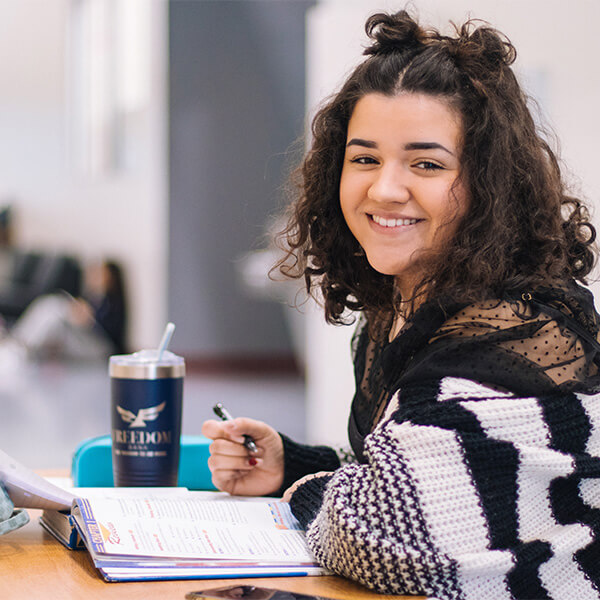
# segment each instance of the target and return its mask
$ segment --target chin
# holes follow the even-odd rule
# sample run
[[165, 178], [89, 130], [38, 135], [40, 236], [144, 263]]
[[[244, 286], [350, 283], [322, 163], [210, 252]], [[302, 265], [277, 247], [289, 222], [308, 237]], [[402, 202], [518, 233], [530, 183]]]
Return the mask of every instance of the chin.
[[[415, 262], [410, 255], [408, 256], [409, 260], [397, 261], [399, 260], [389, 260], [395, 254], [392, 252], [379, 252], [371, 254], [371, 256], [367, 253], [366, 257], [371, 267], [380, 274], [395, 277], [404, 275], [413, 268]], [[408, 254], [404, 252], [401, 253], [397, 251], [394, 253], [401, 256]]]
[[371, 263], [370, 263], [373, 269], [379, 273], [383, 275], [395, 277], [401, 276], [405, 271], [405, 269], [396, 267], [392, 267], [383, 265], [379, 265], [377, 266]]

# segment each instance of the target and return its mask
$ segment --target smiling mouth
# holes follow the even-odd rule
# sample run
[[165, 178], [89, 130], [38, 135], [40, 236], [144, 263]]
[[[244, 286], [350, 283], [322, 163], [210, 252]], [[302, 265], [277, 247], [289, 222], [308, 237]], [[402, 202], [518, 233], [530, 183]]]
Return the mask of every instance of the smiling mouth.
[[391, 219], [387, 219], [380, 217], [376, 215], [369, 215], [372, 220], [379, 225], [383, 227], [394, 228], [404, 226], [408, 226], [413, 225], [423, 220], [424, 219], [409, 218]]

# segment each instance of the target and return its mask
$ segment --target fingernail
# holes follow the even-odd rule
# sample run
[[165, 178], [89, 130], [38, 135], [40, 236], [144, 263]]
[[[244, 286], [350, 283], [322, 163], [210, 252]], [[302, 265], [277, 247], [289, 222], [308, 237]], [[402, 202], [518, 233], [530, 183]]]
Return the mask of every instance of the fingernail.
[[250, 457], [248, 460], [248, 464], [251, 466], [255, 466], [257, 463], [257, 459], [253, 457]]

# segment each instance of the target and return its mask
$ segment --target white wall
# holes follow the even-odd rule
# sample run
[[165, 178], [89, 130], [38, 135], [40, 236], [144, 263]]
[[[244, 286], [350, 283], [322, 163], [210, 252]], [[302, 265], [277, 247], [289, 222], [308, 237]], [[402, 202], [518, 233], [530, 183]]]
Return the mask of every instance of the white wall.
[[[596, 209], [600, 200], [600, 181], [597, 177], [597, 137], [600, 130], [600, 71], [595, 64], [600, 52], [600, 38], [597, 34], [597, 25], [600, 20], [600, 3], [594, 0], [576, 0], [567, 4], [561, 0], [502, 0], [417, 0], [412, 3], [424, 23], [445, 28], [450, 20], [460, 24], [468, 16], [486, 20], [506, 34], [516, 46], [518, 53], [516, 68], [530, 92], [536, 96], [546, 117], [561, 141], [562, 156], [569, 167], [576, 190], [589, 200]], [[307, 432], [312, 442], [347, 443], [346, 427], [348, 410], [354, 389], [349, 349], [351, 329], [325, 325], [321, 312], [315, 310], [307, 314]], [[366, 43], [363, 24], [367, 16], [379, 10], [400, 10], [405, 2], [376, 2], [369, 0], [323, 0], [311, 13], [308, 22], [308, 104], [312, 112], [322, 98], [337, 89], [352, 66], [356, 64]], [[591, 288], [598, 294], [600, 288], [594, 283]]]
[[0, 205], [9, 200], [16, 211], [16, 243], [26, 247], [68, 251], [89, 260], [110, 255], [123, 263], [126, 273], [131, 311], [130, 340], [134, 347], [154, 345], [160, 337], [166, 318], [166, 270], [168, 218], [166, 153], [167, 149], [166, 118], [167, 0], [152, 0], [142, 3], [149, 24], [147, 52], [137, 63], [147, 70], [147, 102], [134, 116], [136, 159], [135, 168], [119, 174], [85, 177], [74, 170], [68, 156], [70, 124], [68, 18], [69, 0], [0, 0], [0, 133]]

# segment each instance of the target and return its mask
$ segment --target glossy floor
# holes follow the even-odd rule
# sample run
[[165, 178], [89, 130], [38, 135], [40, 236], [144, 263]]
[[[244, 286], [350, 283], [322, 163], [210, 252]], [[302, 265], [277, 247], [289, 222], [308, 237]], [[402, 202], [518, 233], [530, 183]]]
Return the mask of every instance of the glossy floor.
[[[110, 433], [110, 385], [105, 364], [66, 364], [54, 362], [39, 363], [21, 362], [0, 364], [0, 448], [24, 464], [37, 469], [69, 467], [73, 451], [83, 439]], [[209, 376], [187, 375], [184, 388], [183, 434], [199, 434], [202, 422], [212, 416], [212, 404], [222, 402], [234, 416], [248, 416], [267, 421], [277, 429], [300, 441], [304, 441], [304, 384], [300, 378], [283, 376]]]

